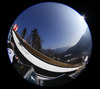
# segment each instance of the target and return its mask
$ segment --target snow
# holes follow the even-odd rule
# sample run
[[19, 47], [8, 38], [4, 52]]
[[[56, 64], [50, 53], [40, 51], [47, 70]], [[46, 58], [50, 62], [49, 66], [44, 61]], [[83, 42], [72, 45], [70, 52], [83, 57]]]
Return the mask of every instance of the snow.
[[67, 55], [63, 56], [66, 57], [73, 55], [71, 54], [69, 54]]

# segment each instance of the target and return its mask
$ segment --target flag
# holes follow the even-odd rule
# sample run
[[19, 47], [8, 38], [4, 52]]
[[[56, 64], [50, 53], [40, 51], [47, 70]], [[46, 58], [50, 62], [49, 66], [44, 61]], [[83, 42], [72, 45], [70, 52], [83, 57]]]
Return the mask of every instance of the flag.
[[16, 23], [13, 27], [14, 31], [17, 31], [18, 29], [18, 25]]

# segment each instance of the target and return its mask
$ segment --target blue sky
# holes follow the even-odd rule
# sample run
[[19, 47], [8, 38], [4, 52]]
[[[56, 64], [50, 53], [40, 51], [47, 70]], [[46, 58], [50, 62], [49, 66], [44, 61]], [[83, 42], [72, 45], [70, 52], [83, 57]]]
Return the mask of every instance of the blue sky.
[[17, 23], [19, 28], [18, 30], [18, 34], [19, 32], [20, 34], [25, 27], [27, 28], [27, 34], [29, 35], [32, 29], [37, 28], [40, 36], [44, 40], [42, 44], [43, 48], [51, 48], [53, 49], [63, 47], [72, 46], [76, 44], [79, 40], [81, 36], [85, 33], [86, 28], [88, 27], [85, 21], [79, 13], [74, 10], [70, 7], [63, 4], [57, 3], [50, 2], [46, 3], [41, 3], [30, 7], [22, 12], [17, 18], [14, 22], [15, 23]]

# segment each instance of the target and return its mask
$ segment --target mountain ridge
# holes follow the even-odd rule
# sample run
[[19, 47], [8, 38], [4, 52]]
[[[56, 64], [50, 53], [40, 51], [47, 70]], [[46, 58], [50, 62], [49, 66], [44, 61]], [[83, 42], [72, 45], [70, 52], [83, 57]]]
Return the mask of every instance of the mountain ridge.
[[[91, 36], [88, 28], [87, 28], [85, 33], [81, 36], [80, 40], [72, 47], [67, 50], [64, 53], [62, 53], [62, 56], [66, 55], [71, 54], [73, 58], [73, 56], [76, 57], [83, 53], [82, 52], [86, 51], [86, 50], [90, 52], [89, 50], [91, 50], [91, 47], [92, 47], [92, 41], [91, 41]], [[88, 50], [87, 49], [88, 49]]]

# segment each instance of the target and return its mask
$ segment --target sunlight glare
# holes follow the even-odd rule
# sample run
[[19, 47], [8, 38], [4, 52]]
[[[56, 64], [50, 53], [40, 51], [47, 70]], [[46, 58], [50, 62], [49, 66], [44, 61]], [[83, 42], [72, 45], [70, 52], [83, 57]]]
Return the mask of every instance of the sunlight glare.
[[81, 20], [85, 20], [85, 15], [82, 15], [81, 18]]

